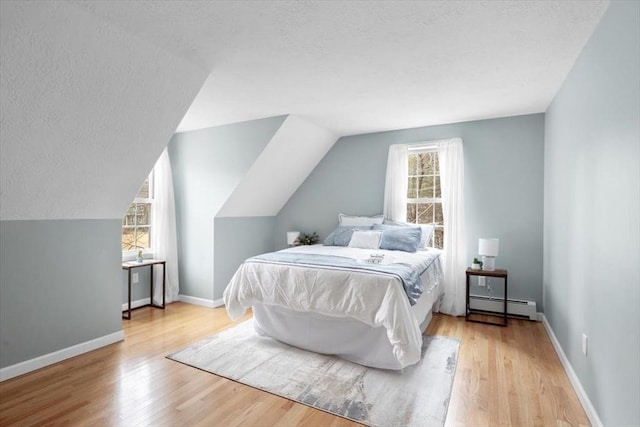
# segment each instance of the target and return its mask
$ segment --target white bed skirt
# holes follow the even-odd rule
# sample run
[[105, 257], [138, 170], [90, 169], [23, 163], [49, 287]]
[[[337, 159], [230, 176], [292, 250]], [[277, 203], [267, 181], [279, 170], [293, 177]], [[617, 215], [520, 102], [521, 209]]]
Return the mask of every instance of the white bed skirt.
[[[270, 336], [282, 342], [307, 350], [324, 354], [331, 354], [362, 365], [384, 369], [398, 370], [403, 368], [393, 354], [393, 348], [387, 336], [387, 330], [383, 327], [371, 327], [355, 319], [328, 316], [309, 312], [300, 312], [279, 306], [256, 304], [253, 306], [254, 328], [258, 334]], [[425, 330], [432, 318], [432, 313], [438, 311], [441, 292], [440, 285], [436, 285], [429, 293], [424, 293], [410, 310], [420, 325], [421, 331]]]

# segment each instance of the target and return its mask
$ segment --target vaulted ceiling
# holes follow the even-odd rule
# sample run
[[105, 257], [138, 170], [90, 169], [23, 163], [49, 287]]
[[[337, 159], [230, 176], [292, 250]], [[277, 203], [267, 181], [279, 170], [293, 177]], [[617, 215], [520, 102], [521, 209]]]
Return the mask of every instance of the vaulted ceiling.
[[295, 114], [342, 135], [540, 112], [545, 111], [606, 8], [608, 1], [478, 1], [246, 1], [224, 2], [202, 1], [101, 1], [84, 1], [79, 4], [107, 21], [192, 61], [211, 72], [177, 130], [182, 131], [283, 114]]
[[[318, 133], [336, 136], [545, 111], [608, 5], [606, 1], [308, 1], [53, 1], [29, 2], [1, 0], [1, 57], [0, 220], [119, 218], [174, 132], [287, 114], [320, 129]], [[232, 203], [225, 209], [237, 213]], [[324, 150], [318, 149], [316, 164]]]

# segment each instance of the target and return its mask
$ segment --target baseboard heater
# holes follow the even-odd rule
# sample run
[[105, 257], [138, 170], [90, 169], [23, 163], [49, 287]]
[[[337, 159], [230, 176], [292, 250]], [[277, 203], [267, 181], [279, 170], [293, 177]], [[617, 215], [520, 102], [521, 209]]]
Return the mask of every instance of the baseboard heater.
[[[531, 301], [512, 299], [507, 299], [507, 314], [512, 317], [522, 318], [534, 321], [538, 320], [536, 305], [535, 301]], [[503, 299], [499, 298], [492, 298], [487, 296], [473, 295], [469, 295], [471, 309], [484, 311], [499, 314], [503, 313]]]

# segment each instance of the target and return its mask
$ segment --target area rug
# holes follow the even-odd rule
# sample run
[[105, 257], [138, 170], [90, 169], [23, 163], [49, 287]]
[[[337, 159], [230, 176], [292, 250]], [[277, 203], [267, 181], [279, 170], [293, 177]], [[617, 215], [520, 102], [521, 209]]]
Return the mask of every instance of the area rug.
[[401, 371], [391, 371], [365, 367], [336, 357], [309, 352], [254, 333], [252, 319], [247, 321], [194, 344], [166, 357], [194, 367], [313, 407], [369, 426], [443, 426], [446, 416], [458, 357], [459, 341], [453, 338], [438, 336], [423, 336], [422, 361]]

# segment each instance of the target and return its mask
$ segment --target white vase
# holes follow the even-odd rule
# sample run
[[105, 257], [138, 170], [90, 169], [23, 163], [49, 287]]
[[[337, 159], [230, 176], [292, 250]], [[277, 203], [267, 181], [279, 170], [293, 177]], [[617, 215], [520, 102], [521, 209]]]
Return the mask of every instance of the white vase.
[[481, 268], [479, 263], [473, 263], [471, 266], [472, 269], [476, 270], [480, 270], [480, 268]]

